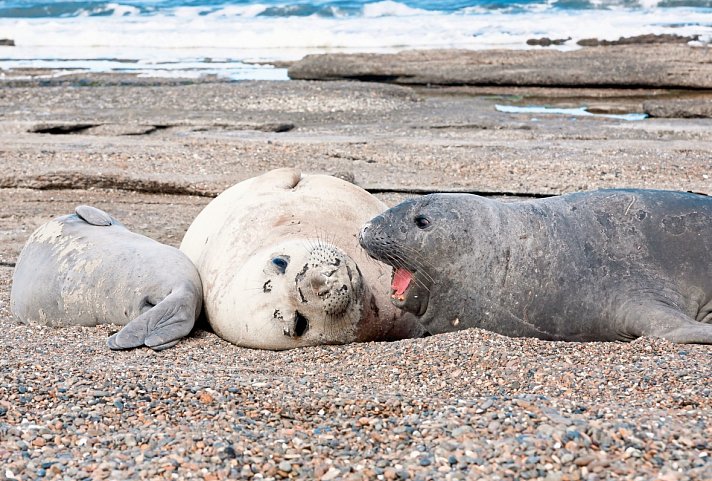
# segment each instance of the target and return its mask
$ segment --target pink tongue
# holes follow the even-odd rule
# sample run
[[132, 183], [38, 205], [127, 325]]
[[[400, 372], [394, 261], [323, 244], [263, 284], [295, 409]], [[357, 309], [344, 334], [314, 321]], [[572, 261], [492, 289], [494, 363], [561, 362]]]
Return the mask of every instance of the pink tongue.
[[393, 290], [395, 295], [402, 296], [408, 287], [412, 279], [413, 274], [406, 269], [398, 268], [395, 271], [391, 286]]

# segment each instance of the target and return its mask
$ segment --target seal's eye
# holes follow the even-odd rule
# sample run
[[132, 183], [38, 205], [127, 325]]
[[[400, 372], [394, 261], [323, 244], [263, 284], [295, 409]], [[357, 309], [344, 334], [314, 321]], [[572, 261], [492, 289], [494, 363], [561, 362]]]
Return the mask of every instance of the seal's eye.
[[430, 220], [425, 216], [423, 215], [419, 215], [415, 217], [414, 222], [418, 228], [423, 229], [424, 229], [428, 228], [431, 224]]
[[272, 259], [272, 264], [277, 268], [280, 273], [285, 273], [289, 262], [288, 258], [284, 257], [276, 257]]

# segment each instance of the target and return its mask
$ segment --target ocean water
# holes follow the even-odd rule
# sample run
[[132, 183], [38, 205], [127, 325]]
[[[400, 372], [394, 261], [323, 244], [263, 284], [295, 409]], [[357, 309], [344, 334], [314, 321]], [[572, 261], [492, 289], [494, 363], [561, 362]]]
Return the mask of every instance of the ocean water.
[[532, 38], [572, 39], [560, 46], [550, 47], [564, 50], [578, 48], [575, 41], [585, 38], [613, 39], [650, 33], [699, 36], [698, 44], [712, 43], [712, 0], [391, 0], [369, 1], [341, 0], [254, 1], [236, 0], [0, 0], [0, 39], [12, 39], [16, 46], [0, 46], [0, 78], [8, 69], [29, 68], [53, 69], [47, 76], [82, 71], [135, 73], [143, 76], [194, 77], [213, 75], [233, 79], [286, 79], [286, 70], [265, 64], [273, 61], [298, 59], [309, 53], [336, 52], [391, 52], [415, 48], [513, 49], [534, 48], [526, 45], [526, 40]]
[[[542, 106], [525, 106], [495, 105], [495, 110], [501, 112], [517, 114], [526, 114], [563, 115], [569, 117], [575, 117], [579, 116], [611, 118], [629, 121], [636, 121], [645, 119], [649, 116], [644, 113], [610, 114], [601, 114], [588, 112], [587, 107], [569, 108], [561, 108]], [[537, 120], [533, 116], [532, 121]]]

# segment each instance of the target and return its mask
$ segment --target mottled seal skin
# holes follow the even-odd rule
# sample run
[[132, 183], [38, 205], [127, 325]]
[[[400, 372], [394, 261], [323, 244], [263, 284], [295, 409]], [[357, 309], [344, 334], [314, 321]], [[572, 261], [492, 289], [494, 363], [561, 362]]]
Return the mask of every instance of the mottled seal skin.
[[60, 327], [73, 325], [94, 326], [101, 324], [115, 324], [125, 326], [106, 341], [111, 349], [127, 349], [145, 345], [155, 350], [162, 350], [174, 345], [191, 331], [202, 306], [202, 288], [199, 274], [189, 259], [179, 250], [130, 231], [104, 211], [88, 206], [78, 206], [74, 214], [58, 217], [40, 227], [30, 236], [17, 261], [11, 291], [11, 310], [21, 322]]
[[405, 202], [372, 219], [360, 232], [360, 243], [371, 256], [396, 267], [391, 292], [395, 305], [417, 316], [431, 334], [477, 327], [512, 336], [575, 341], [627, 341], [643, 336], [664, 338], [677, 343], [712, 343], [712, 198], [683, 192], [644, 190], [601, 190], [523, 202], [505, 203], [473, 195], [436, 194]]
[[287, 168], [272, 171], [244, 181], [228, 189], [207, 205], [191, 224], [180, 247], [196, 265], [203, 279], [205, 315], [215, 333], [229, 342], [245, 347], [279, 350], [315, 345], [398, 339], [419, 336], [423, 329], [413, 317], [395, 308], [390, 302], [390, 267], [369, 258], [358, 243], [357, 234], [362, 224], [387, 208], [378, 199], [355, 185], [328, 175], [302, 175], [299, 170]]

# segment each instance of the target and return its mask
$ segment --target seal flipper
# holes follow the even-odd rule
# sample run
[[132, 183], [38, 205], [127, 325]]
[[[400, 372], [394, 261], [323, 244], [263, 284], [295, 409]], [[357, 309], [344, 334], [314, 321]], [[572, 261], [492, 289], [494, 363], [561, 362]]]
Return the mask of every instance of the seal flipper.
[[129, 349], [145, 345], [157, 351], [163, 350], [173, 346], [182, 338], [190, 333], [195, 323], [197, 312], [200, 306], [200, 295], [185, 286], [177, 288], [156, 305], [131, 321], [118, 332], [110, 337], [107, 341], [108, 347], [113, 350]]
[[89, 224], [97, 226], [109, 226], [113, 224], [113, 220], [109, 214], [95, 207], [84, 205], [80, 205], [75, 208], [76, 215]]
[[661, 303], [652, 302], [648, 304], [639, 303], [636, 308], [631, 308], [625, 317], [626, 331], [636, 337], [647, 336], [665, 339], [677, 344], [712, 344], [712, 324], [708, 324], [694, 320], [675, 308]]

